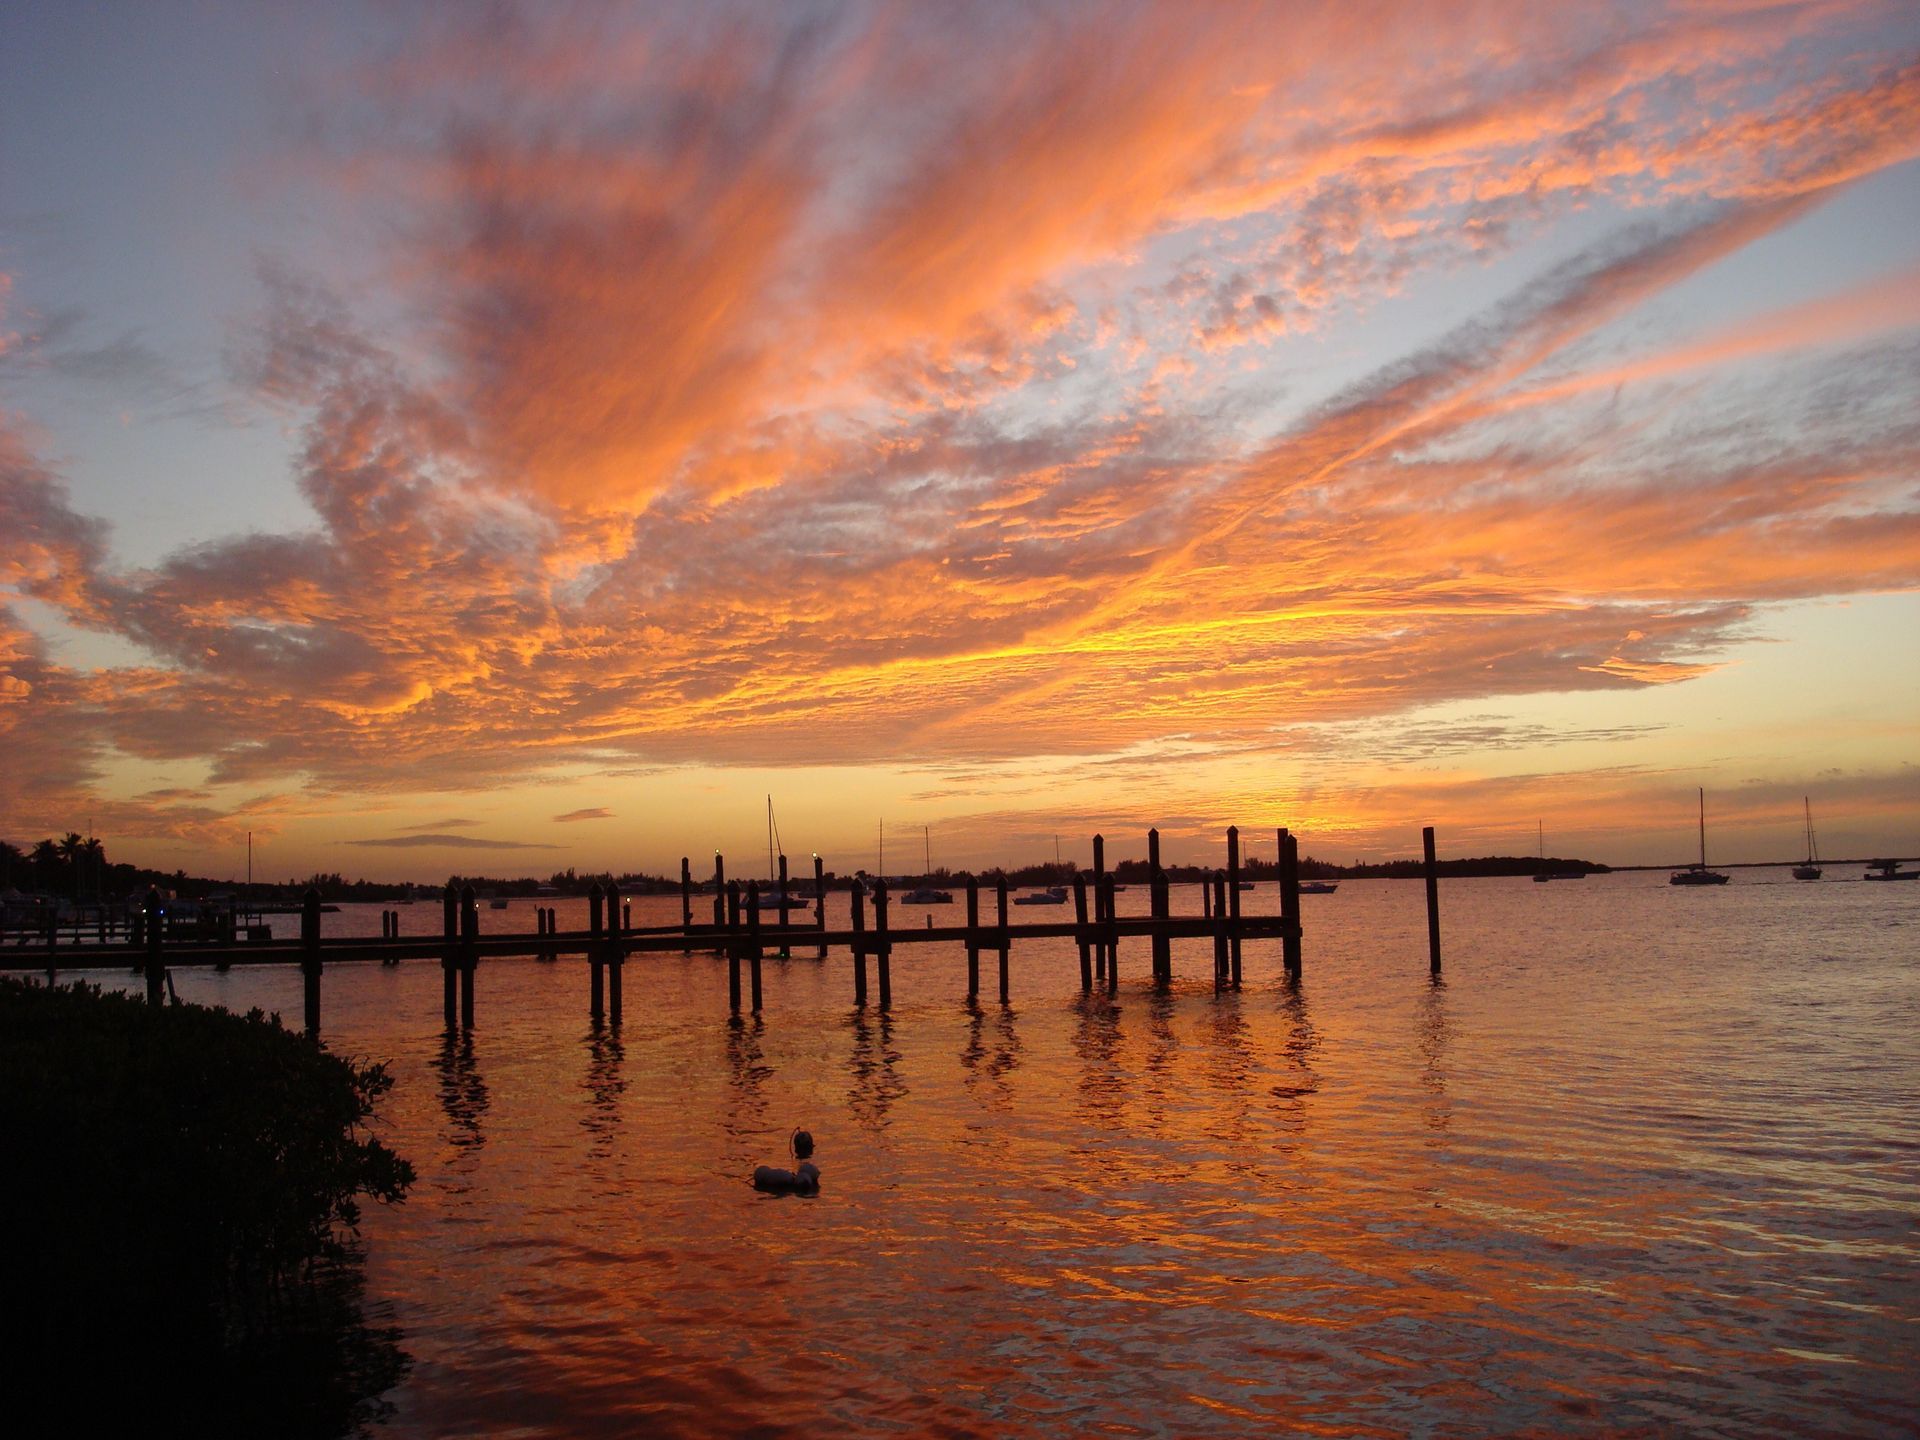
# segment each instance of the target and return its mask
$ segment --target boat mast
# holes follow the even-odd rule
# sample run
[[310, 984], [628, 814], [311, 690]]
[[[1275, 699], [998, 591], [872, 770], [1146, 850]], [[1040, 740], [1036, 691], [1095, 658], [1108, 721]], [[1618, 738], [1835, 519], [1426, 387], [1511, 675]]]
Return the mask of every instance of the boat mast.
[[923, 859], [926, 875], [930, 884], [931, 869], [930, 858], [930, 826], [925, 826], [923, 830]]
[[1805, 815], [1806, 840], [1808, 849], [1807, 864], [1811, 865], [1816, 862], [1816, 843], [1810, 816], [1810, 797], [1803, 796], [1803, 804]]
[[774, 832], [773, 809], [770, 793], [766, 797], [767, 827], [768, 835], [769, 885], [774, 883], [776, 874], [774, 850]]
[[1700, 855], [1699, 868], [1706, 869], [1704, 842], [1704, 790], [1702, 786], [1699, 791], [1699, 851]]

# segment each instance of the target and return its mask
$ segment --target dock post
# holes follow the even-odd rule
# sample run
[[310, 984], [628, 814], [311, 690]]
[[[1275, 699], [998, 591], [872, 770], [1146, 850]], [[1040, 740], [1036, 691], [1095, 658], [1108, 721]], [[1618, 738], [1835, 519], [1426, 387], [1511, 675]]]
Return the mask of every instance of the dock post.
[[[827, 928], [826, 888], [824, 878], [824, 862], [817, 852], [813, 854], [814, 888], [816, 907], [816, 930], [824, 935]], [[827, 947], [823, 941], [818, 947], [818, 958], [824, 960], [827, 955]]]
[[745, 919], [748, 937], [748, 953], [751, 987], [751, 1012], [759, 1016], [763, 1007], [761, 925], [760, 920], [760, 893], [757, 881], [749, 881], [746, 892]]
[[1110, 874], [1105, 877], [1103, 907], [1105, 918], [1106, 977], [1109, 992], [1117, 990], [1117, 971], [1118, 945], [1116, 895], [1116, 877]]
[[789, 877], [787, 857], [783, 854], [778, 855], [778, 872], [779, 884], [778, 919], [781, 930], [780, 958], [790, 958], [791, 953], [789, 939], [786, 933], [789, 923], [789, 910], [788, 895]]
[[967, 996], [970, 1002], [977, 1000], [979, 987], [978, 879], [970, 873], [967, 882], [967, 941], [966, 945], [967, 965]]
[[1423, 827], [1424, 871], [1431, 975], [1440, 975], [1442, 968], [1437, 879], [1438, 880], [1434, 826]]
[[1212, 905], [1215, 985], [1218, 990], [1227, 978], [1230, 963], [1228, 932], [1229, 923], [1226, 881], [1224, 873], [1216, 871], [1212, 879], [1213, 899]]
[[716, 851], [714, 856], [715, 864], [714, 878], [715, 888], [714, 913], [714, 924], [716, 929], [723, 930], [728, 927], [727, 883], [725, 878], [724, 859], [721, 853]]
[[1287, 928], [1283, 941], [1284, 967], [1289, 978], [1298, 979], [1302, 968], [1302, 940], [1300, 930], [1301, 919], [1297, 838], [1283, 826], [1277, 831], [1281, 901], [1281, 917]]
[[458, 891], [450, 879], [443, 894], [443, 1003], [445, 1027], [450, 1031], [457, 1025], [457, 980], [459, 924]]
[[692, 885], [689, 858], [683, 856], [681, 862], [681, 899], [683, 944], [682, 955], [690, 954], [691, 949], [690, 942], [692, 923]]
[[623, 935], [630, 927], [630, 913], [615, 884], [610, 883], [607, 891], [608, 943], [606, 951], [607, 985], [607, 1006], [610, 1023], [617, 1028], [621, 1024], [623, 1008], [623, 967], [625, 955]]
[[[1169, 901], [1166, 879], [1161, 861], [1160, 839], [1157, 827], [1148, 831], [1148, 851], [1150, 875], [1150, 908], [1152, 917], [1157, 920], [1168, 919]], [[1170, 979], [1171, 967], [1170, 940], [1165, 936], [1156, 934], [1151, 943], [1153, 977], [1157, 982]]]
[[143, 938], [145, 945], [145, 971], [147, 998], [149, 1004], [156, 1007], [163, 1003], [164, 973], [162, 954], [164, 916], [162, 903], [156, 888], [150, 888], [145, 901]]
[[474, 1027], [478, 953], [479, 915], [476, 896], [472, 884], [467, 884], [461, 890], [461, 923], [462, 945], [460, 968], [460, 1006], [462, 1027], [469, 1030]]
[[737, 938], [740, 916], [740, 895], [737, 882], [729, 882], [717, 897], [717, 904], [724, 907], [726, 952], [728, 958], [730, 1014], [736, 1018], [741, 1014], [741, 953]]
[[888, 891], [885, 879], [877, 881], [874, 898], [877, 969], [880, 1007], [883, 1012], [890, 1009], [890, 941], [888, 937]]
[[318, 1040], [321, 1020], [321, 968], [320, 945], [321, 901], [317, 889], [310, 886], [303, 899], [301, 919], [304, 1031], [309, 1039]]
[[1106, 951], [1106, 933], [1100, 929], [1100, 922], [1106, 919], [1106, 912], [1101, 908], [1106, 894], [1106, 836], [1096, 834], [1092, 839], [1092, 923], [1094, 927], [1094, 942], [1092, 946], [1092, 978], [1106, 980], [1106, 962], [1112, 958]]
[[1009, 963], [1010, 937], [1008, 927], [1008, 888], [1004, 873], [997, 879], [996, 892], [998, 927], [999, 931], [998, 962], [999, 997], [1003, 1005], [1009, 1001]]
[[850, 893], [851, 927], [853, 932], [852, 951], [855, 984], [854, 997], [856, 1006], [864, 1007], [867, 1002], [867, 972], [865, 935], [865, 910], [866, 892], [863, 884], [857, 878]]
[[1093, 972], [1090, 957], [1090, 939], [1088, 925], [1089, 918], [1086, 880], [1084, 874], [1076, 872], [1074, 879], [1074, 896], [1077, 940], [1080, 974], [1083, 993], [1091, 992], [1093, 981]]
[[1227, 833], [1227, 889], [1230, 924], [1229, 934], [1230, 967], [1232, 984], [1237, 987], [1242, 983], [1242, 938], [1240, 888], [1240, 856], [1239, 833], [1237, 826], [1229, 826]]
[[588, 956], [590, 968], [590, 997], [589, 1010], [590, 1020], [597, 1023], [604, 1017], [603, 933], [603, 907], [604, 893], [597, 879], [591, 885], [589, 891], [589, 939]]

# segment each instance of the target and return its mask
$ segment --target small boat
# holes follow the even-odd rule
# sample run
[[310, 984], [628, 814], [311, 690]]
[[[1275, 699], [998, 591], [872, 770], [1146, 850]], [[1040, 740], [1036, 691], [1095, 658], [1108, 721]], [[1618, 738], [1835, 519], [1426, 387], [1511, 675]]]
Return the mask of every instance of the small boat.
[[1299, 884], [1298, 892], [1302, 894], [1331, 894], [1337, 892], [1338, 881], [1304, 881]]
[[1255, 888], [1255, 882], [1248, 880], [1241, 880], [1237, 882], [1237, 889], [1243, 891], [1249, 891]]
[[1807, 847], [1807, 858], [1803, 863], [1794, 867], [1791, 873], [1796, 880], [1819, 880], [1823, 872], [1818, 864], [1815, 836], [1810, 817], [1810, 799], [1803, 796], [1803, 808], [1805, 816], [1805, 831]]
[[[783, 903], [778, 867], [783, 858], [771, 794], [766, 796], [769, 877], [766, 886], [754, 895], [752, 902], [755, 909], [779, 911]], [[815, 907], [814, 899], [790, 888], [784, 894], [784, 906], [789, 913], [797, 911], [812, 911]]]
[[757, 892], [753, 899], [757, 909], [779, 911], [782, 907], [783, 901], [788, 912], [813, 911], [816, 903], [814, 898], [789, 891], [783, 895], [778, 889]]
[[1062, 886], [1054, 886], [1044, 889], [1013, 897], [1011, 903], [1015, 905], [1064, 905], [1068, 899], [1066, 887]]
[[[929, 883], [924, 883], [900, 896], [900, 904], [923, 905], [950, 904], [954, 901], [951, 893], [934, 887]], [[923, 833], [924, 860], [927, 874], [931, 875], [930, 850], [930, 826]]]
[[1725, 874], [1707, 869], [1705, 861], [1704, 830], [1704, 790], [1702, 786], [1699, 798], [1699, 831], [1700, 861], [1684, 870], [1672, 872], [1669, 884], [1677, 886], [1723, 885], [1728, 883], [1730, 877]]
[[[1585, 873], [1581, 871], [1566, 870], [1550, 871], [1542, 870], [1534, 874], [1532, 878], [1535, 883], [1543, 883], [1557, 880], [1578, 879], [1585, 879]], [[1544, 836], [1542, 823], [1537, 821], [1537, 839], [1540, 858], [1544, 864]]]
[[509, 899], [504, 897], [494, 897], [489, 900], [489, 909], [502, 910], [509, 908]]
[[1920, 871], [1903, 871], [1898, 868], [1901, 861], [1877, 859], [1869, 862], [1868, 870], [1862, 878], [1869, 881], [1883, 882], [1888, 881], [1909, 881], [1920, 880]]

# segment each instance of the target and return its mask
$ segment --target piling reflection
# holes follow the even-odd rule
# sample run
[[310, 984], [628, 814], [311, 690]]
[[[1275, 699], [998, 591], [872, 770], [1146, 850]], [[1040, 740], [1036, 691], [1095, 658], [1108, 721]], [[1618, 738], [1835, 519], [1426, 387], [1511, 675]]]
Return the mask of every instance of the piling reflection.
[[988, 1012], [976, 1001], [968, 1001], [966, 1008], [968, 1016], [967, 1037], [960, 1056], [965, 1085], [979, 1102], [988, 1108], [1004, 1112], [1012, 1103], [1012, 1088], [1009, 1078], [1018, 1065], [1020, 1045], [1011, 1007], [997, 1005], [993, 1008], [991, 1028], [988, 1023]]
[[852, 1043], [847, 1067], [853, 1078], [847, 1095], [849, 1109], [861, 1127], [875, 1131], [885, 1128], [892, 1105], [908, 1092], [898, 1070], [900, 1056], [893, 1037], [893, 1019], [889, 1013], [880, 1012], [876, 1020], [865, 1007], [852, 1011], [849, 1022]]
[[594, 1025], [587, 1036], [588, 1063], [583, 1083], [589, 1102], [580, 1123], [589, 1136], [588, 1153], [591, 1158], [603, 1160], [611, 1151], [619, 1126], [620, 1101], [626, 1090], [624, 1045], [617, 1031]]
[[1452, 1034], [1445, 979], [1434, 975], [1420, 1000], [1417, 1018], [1417, 1045], [1422, 1061], [1419, 1082], [1424, 1096], [1423, 1117], [1429, 1133], [1428, 1145], [1440, 1145], [1451, 1124], [1451, 1103], [1448, 1090], [1446, 1065]]
[[1320, 1088], [1321, 1078], [1315, 1064], [1323, 1041], [1315, 1026], [1302, 982], [1298, 978], [1287, 981], [1281, 995], [1282, 1042], [1277, 1060], [1275, 1082], [1268, 1089], [1274, 1100], [1272, 1123], [1279, 1133], [1292, 1138], [1304, 1134], [1307, 1126], [1309, 1100]]
[[489, 1108], [489, 1092], [478, 1068], [472, 1030], [461, 1029], [443, 1034], [434, 1067], [437, 1073], [440, 1104], [448, 1124], [443, 1138], [451, 1145], [462, 1150], [477, 1149], [485, 1143], [483, 1120]]
[[[1198, 1047], [1201, 1076], [1218, 1098], [1208, 1109], [1207, 1133], [1241, 1150], [1252, 1135], [1251, 1112], [1251, 1083], [1256, 1068], [1249, 1037], [1249, 1024], [1243, 1008], [1246, 998], [1243, 992], [1226, 989], [1211, 998], [1205, 1042]], [[1229, 1168], [1241, 1169], [1257, 1163], [1250, 1160], [1233, 1162]]]
[[1178, 1099], [1172, 1086], [1177, 1070], [1178, 1039], [1173, 1027], [1175, 999], [1168, 982], [1156, 982], [1146, 996], [1146, 1049], [1141, 1086], [1145, 1112], [1155, 1130], [1164, 1129], [1169, 1109]]
[[1079, 1097], [1078, 1114], [1091, 1123], [1110, 1129], [1120, 1125], [1127, 1097], [1128, 1079], [1124, 1066], [1118, 1062], [1122, 1041], [1120, 1021], [1121, 1007], [1098, 987], [1092, 994], [1082, 994], [1077, 1003], [1078, 1018], [1072, 1037], [1072, 1048], [1082, 1063], [1076, 1089]]

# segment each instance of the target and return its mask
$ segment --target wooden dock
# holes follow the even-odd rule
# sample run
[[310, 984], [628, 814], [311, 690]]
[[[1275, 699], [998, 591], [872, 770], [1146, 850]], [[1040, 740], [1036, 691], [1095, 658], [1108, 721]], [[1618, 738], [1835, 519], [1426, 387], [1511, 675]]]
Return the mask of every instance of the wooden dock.
[[[854, 1004], [870, 1004], [869, 964], [879, 1009], [891, 1006], [891, 956], [898, 946], [957, 945], [966, 953], [966, 996], [978, 999], [982, 953], [996, 957], [998, 998], [1011, 997], [1011, 952], [1024, 941], [1071, 938], [1077, 947], [1082, 990], [1117, 987], [1121, 939], [1150, 941], [1150, 976], [1161, 987], [1172, 981], [1171, 941], [1211, 938], [1216, 988], [1241, 985], [1243, 941], [1282, 940], [1285, 973], [1297, 981], [1303, 966], [1297, 837], [1278, 829], [1279, 908], [1276, 914], [1252, 914], [1242, 907], [1239, 831], [1226, 832], [1226, 865], [1201, 883], [1202, 914], [1174, 915], [1157, 831], [1149, 831], [1149, 914], [1117, 915], [1114, 877], [1105, 868], [1103, 836], [1093, 837], [1094, 868], [1073, 877], [1072, 919], [1014, 923], [1005, 879], [986, 889], [976, 877], [966, 879], [965, 923], [909, 928], [893, 922], [894, 898], [884, 880], [852, 889], [849, 926], [827, 928], [823, 861], [815, 856], [811, 923], [791, 924], [786, 905], [770, 906], [771, 922], [762, 918], [759, 882], [725, 881], [723, 858], [716, 855], [714, 890], [695, 889], [688, 859], [681, 864], [681, 923], [636, 927], [618, 889], [590, 888], [588, 928], [562, 932], [553, 909], [538, 908], [533, 933], [481, 935], [474, 888], [445, 891], [440, 936], [401, 937], [398, 911], [383, 913], [382, 938], [321, 937], [321, 897], [310, 889], [302, 909], [300, 939], [210, 943], [195, 937], [170, 936], [165, 901], [151, 893], [129, 941], [10, 949], [0, 956], [0, 969], [54, 969], [129, 962], [145, 975], [149, 1001], [162, 1004], [168, 967], [298, 964], [303, 972], [305, 1029], [318, 1038], [322, 976], [328, 964], [440, 960], [445, 1020], [449, 1028], [474, 1025], [479, 962], [483, 959], [582, 957], [589, 963], [588, 1011], [592, 1021], [621, 1023], [626, 960], [647, 954], [710, 952], [728, 961], [730, 1014], [763, 1010], [762, 963], [770, 950], [783, 955], [810, 948], [820, 960], [839, 949], [849, 953]], [[1440, 970], [1431, 829], [1425, 831], [1432, 969]], [[710, 900], [712, 919], [694, 916]]]

